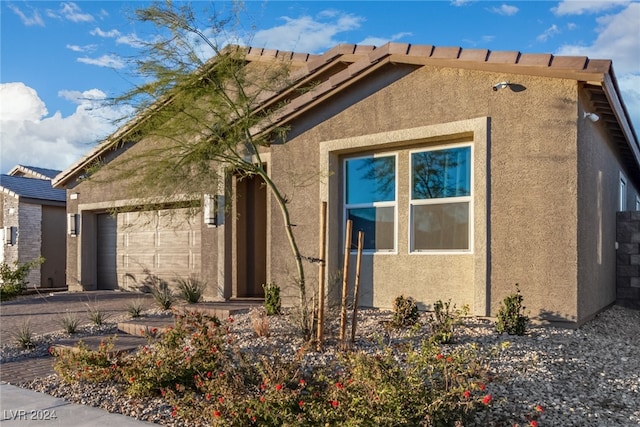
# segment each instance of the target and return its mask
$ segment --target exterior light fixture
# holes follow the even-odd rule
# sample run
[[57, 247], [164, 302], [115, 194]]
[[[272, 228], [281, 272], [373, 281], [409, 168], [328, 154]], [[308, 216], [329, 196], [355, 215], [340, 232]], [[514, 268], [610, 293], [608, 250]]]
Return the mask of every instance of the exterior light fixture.
[[204, 194], [203, 211], [203, 219], [205, 224], [211, 226], [215, 227], [218, 225], [217, 216], [217, 199], [215, 195], [208, 194]]
[[4, 227], [4, 244], [8, 246], [12, 246], [16, 244], [17, 238], [17, 227], [13, 226], [6, 226], [8, 227]]
[[589, 112], [584, 112], [584, 114], [583, 118], [587, 118], [591, 121], [593, 122], [597, 122], [600, 118], [597, 114]]
[[502, 81], [504, 82], [495, 83], [497, 84], [493, 85], [493, 91], [497, 91], [501, 89], [508, 88], [511, 83], [507, 81]]
[[78, 235], [79, 233], [79, 216], [80, 215], [71, 213], [67, 215], [67, 231], [70, 236], [74, 237]]

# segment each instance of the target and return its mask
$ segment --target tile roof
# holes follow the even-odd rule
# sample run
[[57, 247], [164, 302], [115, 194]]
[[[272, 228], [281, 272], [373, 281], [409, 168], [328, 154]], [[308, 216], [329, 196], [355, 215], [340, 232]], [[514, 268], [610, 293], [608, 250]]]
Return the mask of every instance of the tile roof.
[[[414, 45], [406, 43], [388, 43], [380, 47], [349, 44], [340, 44], [320, 55], [305, 54], [249, 47], [236, 47], [243, 50], [247, 61], [267, 61], [279, 58], [291, 60], [295, 66], [291, 76], [293, 83], [277, 92], [266, 93], [259, 99], [262, 103], [259, 110], [278, 105], [287, 104], [275, 113], [271, 125], [282, 125], [356, 81], [362, 76], [376, 71], [386, 64], [405, 64], [419, 66], [429, 65], [572, 79], [587, 83], [590, 88], [590, 94], [606, 101], [599, 104], [600, 112], [611, 118], [606, 123], [610, 133], [621, 147], [626, 147], [632, 155], [627, 157], [634, 170], [640, 163], [640, 146], [621, 97], [619, 88], [613, 72], [611, 60], [591, 59], [585, 56], [558, 56], [551, 54], [523, 54], [517, 51], [498, 51], [427, 45]], [[117, 131], [53, 180], [55, 186], [62, 186], [75, 176], [81, 174], [84, 167], [114, 147], [134, 129], [136, 125], [135, 120]], [[253, 129], [258, 132], [269, 131], [270, 125]]]
[[66, 202], [66, 191], [58, 189], [52, 188], [51, 181], [49, 180], [8, 175], [4, 174], [0, 176], [0, 188], [4, 193], [12, 196], [45, 201]]
[[58, 170], [50, 169], [32, 166], [21, 165], [17, 165], [9, 171], [8, 175], [17, 176], [26, 176], [34, 178], [43, 179], [48, 179], [50, 180], [56, 177], [62, 171]]

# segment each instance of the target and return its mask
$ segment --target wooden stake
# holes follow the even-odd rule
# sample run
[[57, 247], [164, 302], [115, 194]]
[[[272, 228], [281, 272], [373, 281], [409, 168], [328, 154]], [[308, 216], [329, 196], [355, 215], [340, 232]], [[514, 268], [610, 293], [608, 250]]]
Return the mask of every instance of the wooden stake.
[[323, 339], [324, 314], [325, 292], [326, 247], [326, 230], [327, 208], [327, 201], [321, 203], [320, 220], [319, 258], [319, 265], [318, 280], [319, 284], [318, 297], [318, 314], [317, 337], [317, 350], [321, 352]]
[[354, 287], [353, 310], [352, 325], [351, 338], [351, 342], [354, 343], [355, 341], [356, 328], [357, 324], [358, 300], [359, 286], [361, 266], [361, 260], [363, 248], [364, 232], [359, 230], [358, 235], [358, 243], [356, 264], [355, 281]]
[[352, 221], [347, 219], [345, 234], [344, 258], [343, 265], [343, 279], [342, 296], [341, 307], [340, 330], [340, 340], [342, 345], [345, 344], [347, 313], [347, 300], [349, 272], [349, 264], [352, 230]]

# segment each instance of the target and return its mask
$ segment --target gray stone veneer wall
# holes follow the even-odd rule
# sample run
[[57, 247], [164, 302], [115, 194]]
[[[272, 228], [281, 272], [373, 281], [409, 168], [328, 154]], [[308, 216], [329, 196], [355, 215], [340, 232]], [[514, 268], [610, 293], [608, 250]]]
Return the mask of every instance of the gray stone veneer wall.
[[622, 306], [631, 308], [640, 309], [640, 211], [617, 212], [617, 241], [618, 245], [617, 254], [617, 294], [616, 303]]

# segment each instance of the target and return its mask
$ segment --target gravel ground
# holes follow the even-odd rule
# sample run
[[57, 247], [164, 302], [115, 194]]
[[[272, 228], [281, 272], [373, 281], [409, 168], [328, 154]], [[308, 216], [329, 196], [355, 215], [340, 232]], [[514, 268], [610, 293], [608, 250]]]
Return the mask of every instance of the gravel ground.
[[[478, 420], [477, 425], [526, 425], [525, 415], [531, 413], [537, 404], [545, 408], [538, 420], [539, 426], [640, 426], [640, 312], [614, 306], [577, 330], [531, 326], [523, 337], [496, 334], [493, 322], [486, 319], [468, 318], [456, 331], [456, 346], [474, 343], [488, 347], [508, 342], [508, 346], [492, 364], [494, 381], [487, 386], [487, 391], [495, 396], [490, 419]], [[127, 399], [115, 384], [64, 384], [54, 375], [44, 378], [40, 378], [21, 386], [79, 403], [101, 407], [106, 410], [169, 426], [180, 426], [180, 422], [170, 416], [171, 408], [160, 399]], [[271, 352], [277, 349], [284, 354], [294, 354], [303, 346], [291, 327], [291, 320], [286, 316], [270, 317], [271, 337], [258, 339], [253, 333], [248, 313], [235, 316], [232, 332], [236, 343], [252, 351]], [[360, 313], [355, 348], [364, 351], [373, 351], [380, 337], [393, 342], [419, 338], [396, 332], [389, 336], [381, 324], [392, 317], [389, 311], [365, 310]], [[323, 352], [307, 352], [305, 363], [309, 366], [326, 363], [336, 355], [337, 322], [329, 323], [325, 333], [327, 337]], [[32, 352], [26, 354], [9, 345], [2, 346], [0, 356], [5, 361], [37, 354], [63, 334], [50, 334], [40, 338], [41, 344]]]

